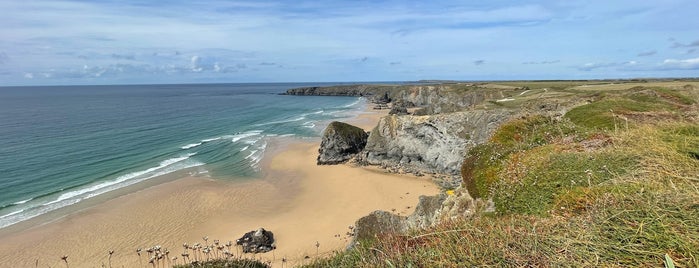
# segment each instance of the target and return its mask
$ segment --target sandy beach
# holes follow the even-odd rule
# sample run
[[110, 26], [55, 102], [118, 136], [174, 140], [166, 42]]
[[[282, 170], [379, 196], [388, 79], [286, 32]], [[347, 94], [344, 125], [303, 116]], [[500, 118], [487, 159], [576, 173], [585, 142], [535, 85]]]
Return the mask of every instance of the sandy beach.
[[[380, 170], [347, 165], [319, 166], [315, 164], [319, 141], [279, 140], [272, 141], [264, 160], [262, 178], [232, 182], [200, 177], [188, 177], [160, 184], [115, 198], [83, 209], [56, 220], [20, 231], [0, 233], [0, 263], [5, 267], [34, 267], [37, 262], [39, 267], [65, 267], [60, 257], [67, 254], [70, 267], [118, 267], [151, 267], [145, 256], [139, 258], [135, 249], [159, 245], [170, 250], [170, 258], [178, 256], [177, 263], [181, 263], [182, 243], [210, 243], [217, 238], [222, 243], [239, 238], [243, 233], [262, 227], [274, 232], [277, 249], [269, 253], [259, 254], [253, 257], [271, 262], [274, 267], [282, 267], [282, 258], [287, 259], [286, 266], [307, 262], [304, 256], [326, 255], [345, 248], [349, 240], [346, 234], [357, 219], [375, 210], [394, 210], [402, 215], [410, 214], [420, 195], [436, 194], [439, 190], [429, 179], [386, 173]], [[367, 110], [347, 121], [368, 130], [388, 111]], [[210, 237], [208, 242], [203, 241], [204, 236]], [[108, 253], [115, 250], [110, 260]]]

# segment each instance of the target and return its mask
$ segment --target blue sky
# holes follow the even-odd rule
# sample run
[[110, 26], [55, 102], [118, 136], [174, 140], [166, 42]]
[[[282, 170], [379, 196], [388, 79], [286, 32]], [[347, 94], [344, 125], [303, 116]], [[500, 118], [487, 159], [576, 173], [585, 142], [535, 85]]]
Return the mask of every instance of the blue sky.
[[348, 81], [405, 81], [425, 79], [484, 80], [520, 79], [578, 79], [699, 76], [699, 0], [539, 1], [221, 1], [212, 0], [127, 1], [0, 0], [0, 85], [122, 84], [151, 83]]

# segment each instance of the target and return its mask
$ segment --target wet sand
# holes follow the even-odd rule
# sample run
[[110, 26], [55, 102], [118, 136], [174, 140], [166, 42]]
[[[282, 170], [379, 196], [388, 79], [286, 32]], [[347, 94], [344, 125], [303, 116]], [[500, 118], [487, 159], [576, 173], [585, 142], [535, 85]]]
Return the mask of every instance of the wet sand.
[[[350, 238], [346, 234], [357, 219], [375, 210], [395, 210], [403, 215], [410, 214], [421, 194], [436, 194], [439, 190], [430, 180], [406, 175], [389, 174], [379, 170], [346, 165], [320, 166], [315, 165], [319, 141], [273, 140], [263, 163], [263, 178], [233, 182], [214, 180], [203, 177], [188, 177], [160, 184], [97, 204], [51, 222], [20, 231], [0, 234], [0, 267], [34, 267], [37, 259], [40, 267], [66, 267], [60, 257], [67, 254], [69, 267], [107, 267], [110, 263], [108, 252], [114, 250], [111, 260], [111, 267], [151, 267], [145, 255], [139, 258], [135, 249], [159, 245], [170, 250], [170, 258], [177, 256], [180, 264], [183, 243], [211, 243], [218, 238], [223, 243], [236, 239], [246, 232], [262, 227], [274, 232], [277, 250], [265, 254], [249, 255], [270, 262], [276, 267], [282, 266], [281, 259], [286, 257], [285, 267], [305, 262], [304, 256], [326, 255], [345, 248]], [[371, 128], [386, 111], [367, 111], [348, 121], [364, 128]], [[208, 242], [203, 241], [204, 235], [209, 237]]]

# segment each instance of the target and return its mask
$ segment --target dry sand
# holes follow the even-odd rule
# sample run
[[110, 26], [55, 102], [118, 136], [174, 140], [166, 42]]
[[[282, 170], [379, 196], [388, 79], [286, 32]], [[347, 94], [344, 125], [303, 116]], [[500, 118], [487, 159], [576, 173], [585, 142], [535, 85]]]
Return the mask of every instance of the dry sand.
[[[284, 267], [305, 262], [304, 256], [326, 255], [345, 248], [349, 238], [345, 235], [355, 220], [375, 210], [395, 210], [403, 215], [411, 214], [420, 194], [436, 194], [439, 190], [430, 180], [404, 175], [388, 174], [377, 170], [343, 165], [318, 167], [315, 163], [319, 142], [287, 142], [277, 140], [264, 160], [265, 177], [241, 182], [227, 182], [198, 177], [189, 177], [161, 184], [106, 201], [45, 224], [20, 231], [0, 234], [0, 267], [34, 267], [37, 259], [40, 267], [66, 267], [59, 257], [67, 254], [69, 267], [100, 267], [109, 265], [108, 251], [115, 250], [110, 262], [113, 267], [150, 267], [145, 256], [139, 258], [135, 249], [159, 245], [170, 250], [170, 258], [177, 256], [180, 263], [183, 242], [204, 244], [202, 236], [209, 236], [208, 244], [219, 238], [224, 243], [237, 238], [248, 231], [263, 227], [274, 232], [278, 249], [255, 257], [273, 262], [273, 266], [280, 267], [282, 258], [288, 259]], [[351, 122], [367, 129], [373, 127], [380, 116], [388, 112], [367, 110]]]

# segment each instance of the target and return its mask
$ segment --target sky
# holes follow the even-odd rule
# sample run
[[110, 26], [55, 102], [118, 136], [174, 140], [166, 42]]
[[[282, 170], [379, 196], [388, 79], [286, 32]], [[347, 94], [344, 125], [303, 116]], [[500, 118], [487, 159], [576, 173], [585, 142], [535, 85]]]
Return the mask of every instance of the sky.
[[465, 80], [592, 79], [666, 77], [699, 77], [699, 0], [657, 0], [479, 1], [393, 1], [371, 0], [333, 1], [277, 1], [169, 0], [159, 1], [111, 0], [78, 1], [56, 0], [0, 0], [0, 86], [22, 85], [138, 84], [280, 82], [409, 81], [430, 79]]

